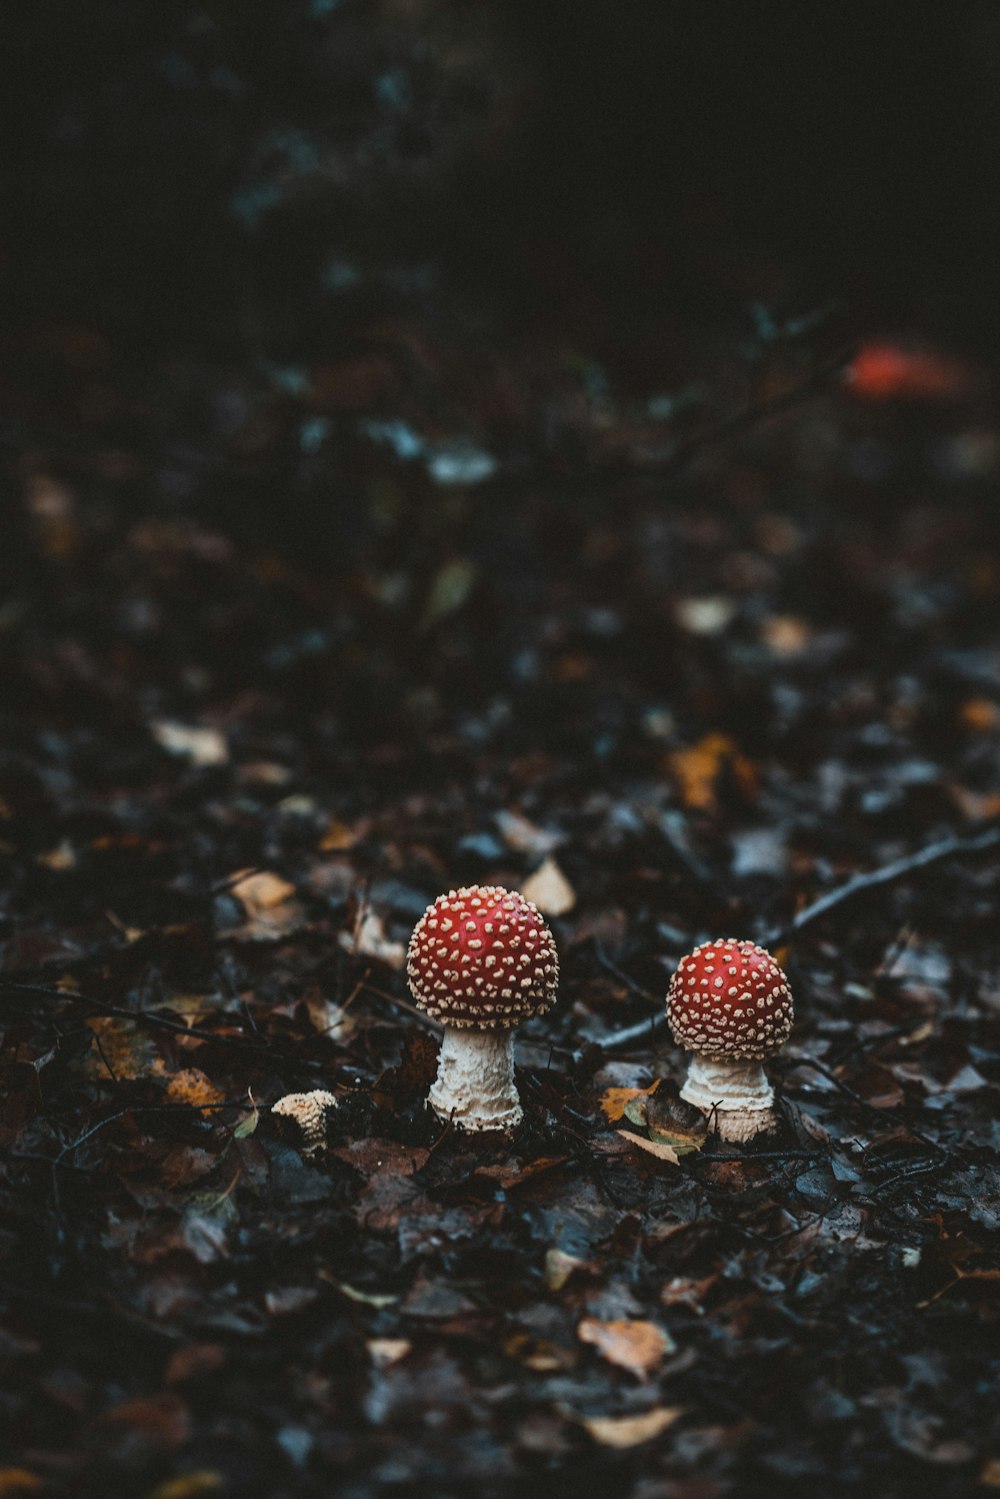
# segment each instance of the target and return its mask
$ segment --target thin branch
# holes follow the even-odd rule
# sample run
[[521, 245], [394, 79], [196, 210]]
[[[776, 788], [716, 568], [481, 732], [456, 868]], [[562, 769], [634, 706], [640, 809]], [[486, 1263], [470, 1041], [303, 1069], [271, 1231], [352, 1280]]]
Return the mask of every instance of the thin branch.
[[975, 854], [1000, 846], [1000, 826], [993, 826], [971, 837], [962, 838], [952, 835], [874, 870], [856, 875], [799, 911], [789, 923], [770, 932], [762, 940], [762, 945], [776, 945], [853, 896], [895, 881], [930, 865], [960, 854]]
[[101, 1002], [74, 991], [54, 987], [16, 982], [0, 978], [0, 992], [31, 994], [73, 1003], [87, 1008], [93, 1015], [124, 1020], [249, 1053], [258, 1054], [279, 1069], [283, 1066], [301, 1071], [328, 1072], [330, 1064], [320, 1060], [296, 1057], [275, 1048], [264, 1042], [251, 1041], [196, 1026], [148, 1011], [131, 1009]]

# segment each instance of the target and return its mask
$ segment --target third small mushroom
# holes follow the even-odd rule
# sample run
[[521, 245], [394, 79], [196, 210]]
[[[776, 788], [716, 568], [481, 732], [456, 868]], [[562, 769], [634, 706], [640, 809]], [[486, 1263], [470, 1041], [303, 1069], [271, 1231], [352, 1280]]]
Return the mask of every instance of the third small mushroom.
[[747, 940], [723, 939], [699, 946], [681, 961], [671, 981], [667, 998], [667, 1016], [676, 1043], [694, 1054], [680, 1096], [705, 1112], [723, 1140], [738, 1143], [775, 1130], [779, 1124], [773, 1108], [774, 1093], [760, 1064], [780, 1049], [793, 1027], [793, 1001], [786, 977], [771, 954]]

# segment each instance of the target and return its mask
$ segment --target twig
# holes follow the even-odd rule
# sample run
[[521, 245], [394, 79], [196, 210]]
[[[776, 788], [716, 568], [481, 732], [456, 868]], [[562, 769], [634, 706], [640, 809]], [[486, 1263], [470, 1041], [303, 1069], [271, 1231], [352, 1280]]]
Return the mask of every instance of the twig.
[[[800, 910], [790, 922], [765, 934], [760, 940], [765, 947], [778, 945], [839, 905], [858, 894], [886, 885], [941, 861], [960, 855], [977, 854], [1000, 846], [1000, 826], [993, 826], [971, 837], [963, 838], [952, 835], [876, 869], [856, 875]], [[665, 1007], [636, 1023], [591, 1043], [604, 1053], [621, 1052], [653, 1039], [666, 1025]], [[583, 1052], [578, 1052], [575, 1059], [579, 1060]]]
[[766, 934], [762, 940], [763, 945], [775, 945], [857, 894], [892, 882], [932, 864], [960, 854], [974, 854], [1000, 846], [1000, 826], [993, 826], [976, 835], [966, 838], [950, 836], [874, 870], [856, 875], [799, 911], [789, 923]]
[[675, 473], [706, 449], [743, 434], [776, 416], [823, 392], [831, 378], [842, 373], [852, 361], [855, 351], [853, 346], [818, 364], [804, 380], [772, 397], [749, 404], [733, 414], [702, 429], [664, 454], [656, 454], [644, 461], [626, 458], [602, 468], [589, 478], [606, 483], [629, 477], [656, 477]]
[[149, 1011], [129, 1009], [95, 1000], [75, 991], [46, 986], [14, 982], [0, 978], [0, 992], [33, 994], [85, 1006], [93, 1015], [120, 1019], [254, 1054], [264, 1057], [277, 1068], [284, 1066], [302, 1071], [329, 1071], [329, 1064], [320, 1060], [295, 1057], [263, 1042], [250, 1041], [171, 1019]]

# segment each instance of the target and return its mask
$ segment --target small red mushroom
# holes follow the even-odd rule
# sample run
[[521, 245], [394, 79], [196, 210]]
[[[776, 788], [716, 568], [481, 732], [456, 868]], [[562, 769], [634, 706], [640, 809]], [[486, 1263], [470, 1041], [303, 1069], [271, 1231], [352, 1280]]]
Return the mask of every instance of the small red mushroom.
[[551, 932], [535, 906], [521, 895], [496, 886], [470, 886], [443, 894], [428, 908], [413, 931], [408, 951], [407, 972], [411, 991], [419, 1007], [445, 1024], [437, 1077], [428, 1098], [438, 1116], [470, 1131], [513, 1128], [523, 1118], [513, 1073], [513, 1030], [521, 1021], [548, 1009], [556, 998], [559, 960]]
[[681, 1096], [713, 1119], [721, 1139], [738, 1143], [778, 1128], [773, 1108], [774, 1094], [760, 1063], [777, 1052], [787, 1038], [793, 1022], [793, 1001], [785, 975], [768, 952], [748, 941], [722, 939], [701, 945], [681, 961], [670, 984], [667, 999], [668, 1020], [676, 1043], [694, 1053]]

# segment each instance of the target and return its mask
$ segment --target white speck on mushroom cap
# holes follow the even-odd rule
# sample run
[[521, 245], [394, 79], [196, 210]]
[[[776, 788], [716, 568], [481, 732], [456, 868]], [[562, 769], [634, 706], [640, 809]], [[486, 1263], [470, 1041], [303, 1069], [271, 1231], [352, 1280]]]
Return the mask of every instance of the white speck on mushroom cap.
[[778, 1051], [791, 1031], [794, 1013], [793, 1000], [785, 975], [767, 951], [746, 940], [724, 939], [701, 945], [682, 959], [670, 983], [667, 999], [668, 1020], [676, 1043], [688, 1050], [710, 1056], [761, 1059]]
[[408, 950], [406, 974], [416, 1003], [430, 1015], [452, 1026], [510, 1027], [549, 1008], [556, 998], [559, 974], [558, 959], [553, 935], [535, 905], [519, 894], [497, 886], [473, 886], [447, 892], [428, 907], [413, 931]]

